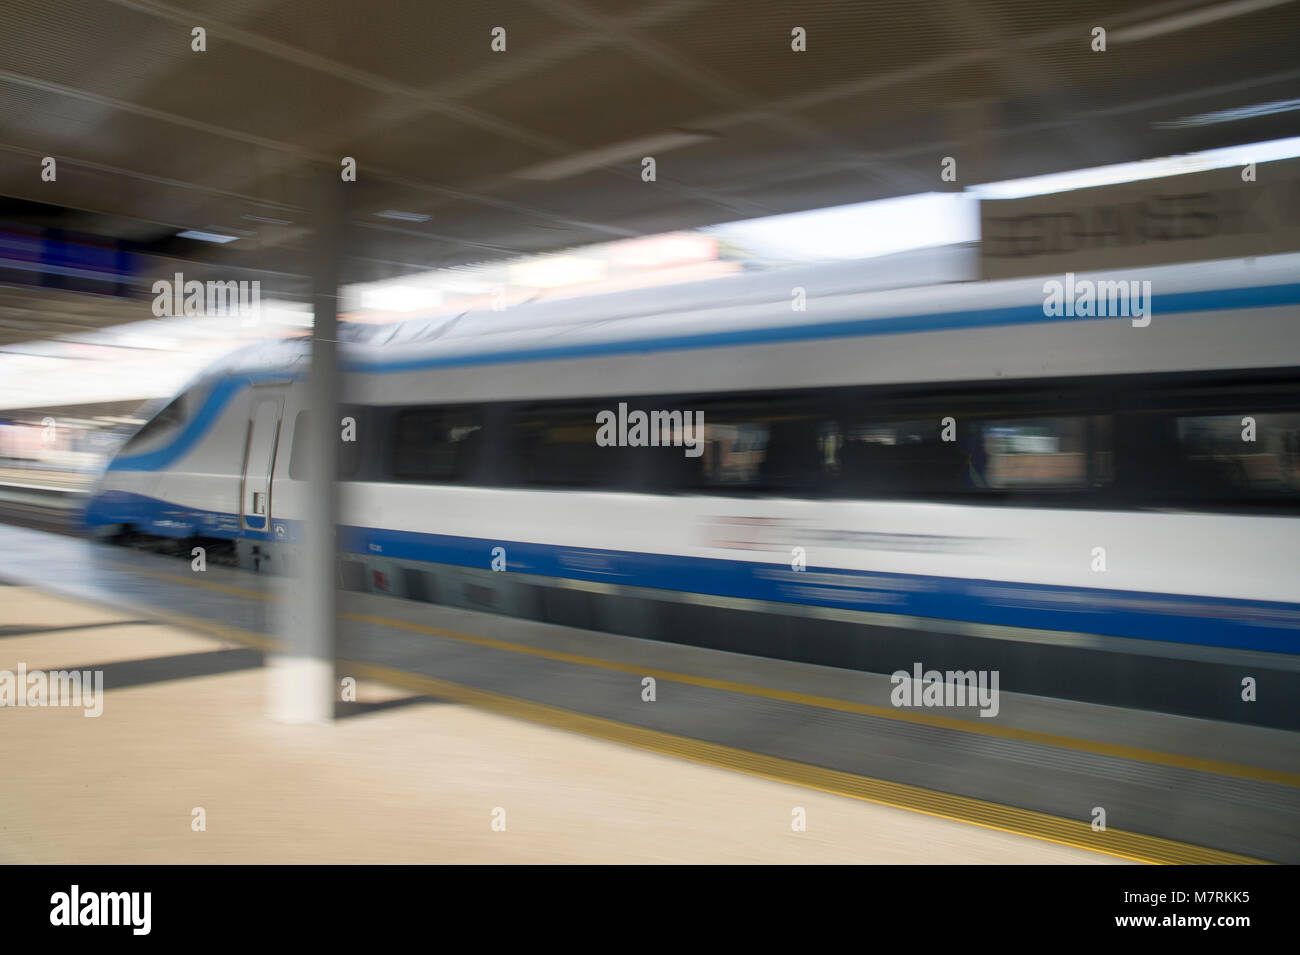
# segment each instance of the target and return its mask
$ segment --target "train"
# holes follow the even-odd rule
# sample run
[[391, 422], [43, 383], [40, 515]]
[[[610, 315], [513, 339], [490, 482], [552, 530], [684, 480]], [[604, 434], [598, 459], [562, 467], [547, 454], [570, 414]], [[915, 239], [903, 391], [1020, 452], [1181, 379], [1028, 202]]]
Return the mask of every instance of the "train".
[[[832, 263], [383, 325], [341, 325], [339, 575], [346, 588], [621, 635], [884, 673], [934, 660], [1002, 668], [1004, 688], [1116, 702], [1160, 697], [1173, 710], [1188, 693], [1209, 693], [1233, 706], [1241, 662], [1295, 676], [1300, 633], [1300, 255], [1283, 255], [1147, 268], [1149, 321], [1050, 309], [1046, 278], [978, 281], [978, 249], [953, 247], [873, 262]], [[86, 528], [103, 538], [225, 542], [243, 568], [293, 573], [305, 514], [308, 341], [289, 340], [253, 346], [215, 364], [159, 411], [110, 461], [87, 503]], [[1179, 682], [1177, 691], [1137, 690], [1116, 664], [1116, 654], [1158, 665], [1149, 679]], [[1069, 276], [1071, 284], [1131, 282], [1132, 271]]]

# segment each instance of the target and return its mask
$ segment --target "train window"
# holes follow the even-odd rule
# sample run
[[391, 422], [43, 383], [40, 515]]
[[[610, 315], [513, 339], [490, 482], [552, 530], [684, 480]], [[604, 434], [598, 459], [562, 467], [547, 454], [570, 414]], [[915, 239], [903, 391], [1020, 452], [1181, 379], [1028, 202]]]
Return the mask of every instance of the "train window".
[[1109, 415], [1096, 415], [1089, 419], [1089, 433], [1088, 440], [1090, 467], [1090, 484], [1094, 487], [1105, 487], [1113, 485], [1115, 478], [1115, 466], [1114, 435], [1115, 419]]
[[1300, 494], [1300, 413], [1254, 414], [1179, 416], [1175, 422], [1178, 458], [1175, 469], [1184, 490], [1195, 496], [1274, 496]]
[[829, 430], [820, 435], [822, 469], [833, 477], [837, 492], [846, 496], [903, 497], [953, 493], [986, 486], [973, 452], [982, 438], [976, 431], [954, 427], [954, 441], [944, 441], [944, 425], [939, 417], [908, 419], [851, 419], [842, 430]]
[[184, 420], [187, 395], [183, 393], [177, 396], [136, 432], [124, 446], [124, 450], [130, 450], [146, 443], [168, 430], [180, 424]]
[[[296, 480], [306, 480], [309, 474], [310, 411], [299, 411], [294, 420], [289, 470], [289, 478]], [[337, 477], [342, 480], [355, 478], [360, 465], [363, 424], [360, 409], [343, 408], [339, 417], [352, 417], [356, 423], [353, 436], [355, 440], [340, 440]], [[344, 433], [340, 428], [340, 439]]]
[[749, 489], [779, 492], [798, 492], [810, 490], [820, 482], [825, 452], [826, 430], [822, 418], [804, 403], [776, 397], [763, 401], [747, 401], [741, 404], [705, 404], [703, 408], [704, 431], [699, 480], [704, 487], [724, 492], [729, 489]]
[[1074, 489], [1109, 484], [1113, 476], [1109, 418], [1080, 416], [989, 419], [960, 417], [948, 422], [938, 415], [929, 418], [857, 419], [843, 429], [829, 421], [818, 438], [821, 468], [840, 494], [851, 496], [909, 497], [979, 493], [983, 491]]
[[293, 427], [289, 474], [290, 478], [294, 480], [306, 480], [308, 473], [308, 430], [309, 412], [301, 411], [295, 417]]
[[[760, 393], [699, 397], [612, 398], [484, 407], [461, 406], [399, 409], [391, 416], [390, 472], [397, 481], [481, 482], [490, 470], [506, 483], [555, 488], [617, 489], [650, 492], [811, 494], [860, 499], [967, 500], [1009, 503], [1059, 502], [1062, 506], [1111, 503], [1136, 507], [1199, 506], [1230, 509], [1282, 501], [1290, 507], [1300, 503], [1300, 415], [1273, 399], [1264, 412], [1224, 414], [1222, 400], [1205, 389], [1173, 405], [1168, 395], [1118, 414], [1032, 413], [1068, 402], [1076, 408], [1106, 405], [1105, 393], [1065, 395], [953, 390], [951, 396], [835, 391], [823, 395]], [[659, 446], [602, 446], [598, 412], [619, 408], [622, 400], [630, 409], [661, 409]], [[295, 418], [289, 472], [297, 480], [306, 475], [307, 412]], [[358, 472], [360, 442], [342, 444], [340, 477]], [[159, 430], [183, 419], [180, 399], [148, 426]], [[498, 413], [507, 430], [492, 456], [484, 446]], [[952, 408], [953, 425], [946, 429], [944, 408]], [[357, 408], [359, 438], [367, 430]]]
[[622, 474], [623, 448], [599, 445], [597, 414], [606, 408], [604, 404], [585, 404], [541, 405], [519, 409], [513, 416], [510, 428], [513, 471], [524, 484], [554, 487], [614, 487], [619, 485]]
[[1033, 488], [1038, 489], [1086, 487], [1091, 483], [1089, 453], [1089, 419], [1085, 417], [1037, 417], [984, 421], [979, 423], [981, 434], [971, 457], [972, 472], [981, 476], [985, 487], [1007, 489]]
[[474, 473], [481, 455], [483, 432], [481, 413], [476, 409], [462, 408], [438, 409], [419, 408], [400, 411], [395, 424], [392, 462], [394, 478], [438, 483], [464, 481]]
[[723, 420], [707, 419], [704, 426], [702, 458], [702, 477], [705, 484], [713, 486], [757, 486], [767, 461], [771, 432], [769, 423], [746, 415], [722, 414]]

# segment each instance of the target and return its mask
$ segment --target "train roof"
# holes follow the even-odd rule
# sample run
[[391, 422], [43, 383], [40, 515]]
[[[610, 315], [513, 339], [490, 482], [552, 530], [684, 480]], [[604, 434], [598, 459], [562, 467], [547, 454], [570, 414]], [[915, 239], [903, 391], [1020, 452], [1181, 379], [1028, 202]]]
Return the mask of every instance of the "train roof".
[[903, 252], [887, 256], [747, 272], [691, 282], [516, 305], [501, 311], [486, 310], [413, 319], [386, 325], [348, 325], [347, 341], [374, 347], [401, 347], [433, 342], [448, 335], [471, 336], [609, 322], [690, 310], [790, 302], [792, 287], [804, 287], [810, 295], [828, 296], [971, 281], [978, 277], [978, 250], [974, 243]]
[[[863, 325], [882, 318], [881, 330], [904, 331], [912, 318], [919, 328], [939, 315], [962, 313], [977, 318], [962, 325], [999, 324], [998, 311], [1043, 301], [1043, 281], [1063, 275], [978, 282], [978, 247], [973, 244], [922, 250], [884, 257], [755, 272], [677, 285], [518, 305], [503, 311], [486, 310], [417, 318], [385, 326], [340, 322], [339, 340], [346, 368], [395, 370], [462, 356], [539, 354], [633, 342], [654, 351], [656, 341], [681, 340], [683, 336], [778, 340], [773, 333], [783, 329], [798, 337], [799, 329], [851, 321]], [[1300, 279], [1300, 253], [1153, 267], [1103, 273], [1080, 273], [1079, 277], [1151, 280], [1153, 296], [1289, 285]], [[310, 354], [307, 338], [258, 343], [227, 356], [204, 374], [232, 375], [276, 369], [299, 375]], [[793, 311], [790, 304], [796, 287], [806, 290], [807, 311]]]
[[[973, 244], [907, 251], [889, 256], [750, 272], [673, 285], [612, 292], [582, 297], [520, 304], [503, 311], [485, 310], [417, 317], [387, 324], [339, 323], [337, 336], [345, 355], [386, 355], [436, 352], [453, 340], [500, 341], [503, 335], [518, 340], [543, 339], [566, 327], [602, 325], [696, 309], [768, 304], [777, 300], [789, 302], [792, 286], [804, 286], [812, 296], [968, 281], [977, 277], [978, 253]], [[203, 371], [199, 379], [280, 370], [293, 370], [309, 358], [308, 336], [253, 343], [227, 354]]]

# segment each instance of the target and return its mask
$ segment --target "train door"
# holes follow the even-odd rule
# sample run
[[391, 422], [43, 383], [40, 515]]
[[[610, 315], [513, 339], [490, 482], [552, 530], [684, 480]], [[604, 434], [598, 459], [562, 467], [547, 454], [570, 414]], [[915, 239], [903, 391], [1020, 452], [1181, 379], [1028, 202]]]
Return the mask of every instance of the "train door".
[[241, 490], [241, 525], [244, 529], [264, 531], [270, 528], [271, 510], [271, 492], [276, 450], [283, 407], [283, 396], [254, 388], [250, 411]]

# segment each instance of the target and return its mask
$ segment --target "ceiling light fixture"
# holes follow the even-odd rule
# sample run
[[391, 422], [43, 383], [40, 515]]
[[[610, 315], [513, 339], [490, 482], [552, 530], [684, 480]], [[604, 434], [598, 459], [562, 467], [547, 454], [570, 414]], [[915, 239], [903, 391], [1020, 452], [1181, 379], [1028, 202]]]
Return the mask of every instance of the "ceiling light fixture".
[[196, 230], [186, 230], [176, 234], [175, 237], [220, 244], [224, 244], [238, 240], [238, 236], [227, 235], [223, 234]]
[[678, 129], [609, 145], [543, 162], [514, 172], [513, 178], [534, 181], [552, 181], [570, 177], [599, 168], [634, 159], [661, 154], [668, 151], [720, 138], [719, 133]]
[[1205, 7], [1184, 13], [1168, 16], [1130, 27], [1109, 31], [1108, 38], [1111, 43], [1120, 43], [1138, 41], [1190, 29], [1221, 20], [1253, 13], [1290, 2], [1294, 0], [1236, 0], [1231, 2]]
[[1254, 118], [1269, 115], [1300, 110], [1300, 99], [1293, 99], [1272, 102], [1199, 114], [1170, 121], [1157, 122], [1152, 125], [1156, 128], [1169, 129], [1205, 126]]
[[426, 222], [432, 217], [428, 214], [407, 212], [392, 209], [376, 213], [377, 217], [394, 220], [413, 222]]

